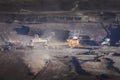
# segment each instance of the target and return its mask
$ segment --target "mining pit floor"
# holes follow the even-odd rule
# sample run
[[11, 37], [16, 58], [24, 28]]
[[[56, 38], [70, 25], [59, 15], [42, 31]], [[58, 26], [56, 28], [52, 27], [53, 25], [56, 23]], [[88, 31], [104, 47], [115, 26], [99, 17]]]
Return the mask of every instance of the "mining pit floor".
[[[120, 59], [119, 57], [120, 53], [114, 53], [111, 55], [105, 55], [104, 58], [101, 59], [101, 61], [96, 61], [94, 60], [96, 56], [95, 54], [91, 54], [87, 55], [85, 54], [90, 51], [87, 49], [75, 49], [67, 48], [65, 49], [37, 49], [29, 50], [31, 49], [25, 50], [17, 50], [6, 52], [0, 52], [0, 80], [82, 80], [119, 80], [120, 78]], [[112, 49], [110, 48], [106, 48], [106, 50]]]
[[[89, 49], [85, 48], [81, 49], [82, 48], [71, 48], [65, 47], [61, 46], [63, 47], [51, 48], [46, 48], [26, 49], [19, 49], [1, 52], [0, 53], [0, 80], [120, 80], [120, 47], [103, 47], [96, 49]], [[21, 25], [15, 24], [9, 24], [1, 23], [0, 26], [0, 35], [2, 35], [1, 38], [2, 38], [3, 36], [7, 39], [6, 37], [13, 39], [19, 39], [24, 42], [27, 41], [28, 41], [32, 38], [31, 37], [26, 35], [17, 33], [18, 32], [13, 31], [14, 28], [19, 28], [17, 29], [21, 30]], [[0, 41], [0, 43], [3, 43], [3, 40], [1, 39]], [[102, 54], [104, 55], [99, 55]]]

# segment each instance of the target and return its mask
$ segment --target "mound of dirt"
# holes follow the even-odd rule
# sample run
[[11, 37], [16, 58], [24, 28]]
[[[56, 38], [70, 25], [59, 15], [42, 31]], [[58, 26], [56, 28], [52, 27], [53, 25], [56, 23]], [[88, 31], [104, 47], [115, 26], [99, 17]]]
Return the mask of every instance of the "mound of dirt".
[[82, 68], [86, 71], [93, 74], [104, 74], [113, 75], [111, 74], [118, 75], [119, 73], [119, 72], [116, 67], [113, 66], [113, 61], [109, 59], [103, 59], [103, 60], [95, 62], [96, 61], [89, 61], [82, 64], [81, 65]]
[[32, 74], [33, 73], [35, 75], [43, 69], [49, 62], [52, 58], [52, 57], [47, 54], [43, 52], [31, 51], [30, 53], [26, 54], [25, 55], [23, 58], [24, 63], [26, 64]]

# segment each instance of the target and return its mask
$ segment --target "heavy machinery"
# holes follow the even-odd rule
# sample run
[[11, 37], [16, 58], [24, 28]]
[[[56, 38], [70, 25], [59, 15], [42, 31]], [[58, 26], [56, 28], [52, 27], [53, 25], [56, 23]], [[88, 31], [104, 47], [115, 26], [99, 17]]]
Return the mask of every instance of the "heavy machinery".
[[72, 48], [73, 48], [77, 47], [78, 49], [78, 47], [83, 48], [85, 48], [87, 46], [97, 46], [98, 44], [88, 36], [84, 34], [81, 34], [80, 36], [80, 31], [76, 30], [72, 30], [74, 31], [71, 31], [69, 36], [67, 40], [68, 46]]
[[110, 46], [110, 38], [106, 38], [101, 44], [103, 46]]
[[80, 46], [79, 37], [79, 31], [78, 30], [74, 30], [70, 32], [69, 35], [68, 39], [67, 40], [68, 46], [72, 48]]
[[80, 46], [80, 45], [78, 37], [75, 36], [72, 38], [67, 39], [68, 46], [72, 48]]
[[15, 49], [21, 48], [22, 46], [20, 41], [18, 40], [8, 40], [10, 41], [6, 42], [5, 43], [0, 45], [0, 51], [9, 51]]
[[38, 48], [43, 47], [47, 46], [48, 41], [49, 40], [40, 38], [38, 34], [37, 35], [36, 33], [34, 38], [30, 40], [29, 44], [26, 46], [31, 48], [35, 48], [40, 47]]

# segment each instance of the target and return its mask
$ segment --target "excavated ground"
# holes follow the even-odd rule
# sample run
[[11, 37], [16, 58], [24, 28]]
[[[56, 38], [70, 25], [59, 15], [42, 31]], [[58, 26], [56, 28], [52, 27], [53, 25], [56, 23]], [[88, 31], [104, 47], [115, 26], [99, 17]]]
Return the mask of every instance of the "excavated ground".
[[120, 64], [115, 62], [119, 62], [119, 59], [117, 55], [115, 59], [110, 58], [115, 56], [111, 55], [104, 56], [106, 57], [100, 62], [101, 61], [94, 61], [94, 57], [95, 59], [96, 55], [84, 55], [84, 53], [88, 52], [88, 50], [82, 49], [71, 49], [67, 48], [65, 49], [58, 50], [56, 49], [45, 49], [25, 50], [19, 50], [7, 52], [0, 52], [0, 79], [3, 80], [78, 80], [82, 79], [87, 80], [119, 80], [120, 78], [120, 76], [119, 65], [113, 65], [116, 64]]
[[[64, 49], [62, 45], [62, 47], [56, 47], [58, 48], [53, 47], [48, 49], [39, 49], [41, 48], [35, 49], [23, 49], [0, 52], [0, 80], [119, 80], [120, 78], [120, 61], [119, 56], [120, 54], [119, 47], [106, 47], [100, 50], [107, 53], [112, 50], [114, 54], [110, 55], [106, 55], [100, 60], [102, 61], [97, 61], [94, 59], [98, 56], [95, 54], [89, 54], [89, 49], [75, 49], [64, 47]], [[20, 24], [9, 24], [3, 23], [1, 24], [0, 25], [0, 36], [0, 40], [1, 45], [3, 43], [5, 39], [9, 38], [15, 40], [17, 40], [15, 39], [22, 41], [25, 45], [31, 39], [34, 37], [30, 36], [32, 34], [23, 30], [28, 30], [28, 27], [22, 27], [22, 25]], [[91, 34], [92, 36], [92, 37], [98, 39], [93, 35], [92, 35], [93, 33], [89, 27], [87, 32]], [[98, 33], [96, 34], [98, 38], [101, 38], [102, 34], [106, 34], [104, 33], [100, 34]], [[40, 29], [39, 27], [40, 30], [43, 29], [45, 24], [41, 25], [39, 25]], [[56, 24], [50, 24], [50, 28], [52, 28], [54, 29], [55, 25]], [[85, 30], [84, 27], [84, 25], [82, 28], [78, 26], [77, 29], [81, 29]], [[70, 25], [68, 24], [65, 25], [69, 25], [65, 28], [67, 29], [68, 27], [68, 31]], [[98, 29], [95, 26], [92, 28], [99, 30], [100, 26]], [[39, 28], [37, 28], [33, 26], [32, 29], [33, 31], [35, 28], [37, 29]], [[49, 36], [48, 33], [45, 35]], [[37, 33], [40, 31], [38, 29], [38, 32]], [[60, 25], [59, 29], [61, 27]], [[48, 32], [50, 31], [48, 30], [47, 30]], [[29, 36], [27, 35], [28, 33], [29, 35]]]

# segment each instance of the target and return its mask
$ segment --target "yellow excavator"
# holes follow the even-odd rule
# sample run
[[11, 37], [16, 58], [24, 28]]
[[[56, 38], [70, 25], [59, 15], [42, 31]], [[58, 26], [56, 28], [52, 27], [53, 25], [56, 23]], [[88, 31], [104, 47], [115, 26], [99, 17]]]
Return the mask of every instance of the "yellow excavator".
[[94, 42], [90, 39], [90, 37], [84, 34], [80, 34], [80, 31], [74, 30], [72, 31], [71, 31], [67, 40], [67, 45], [72, 48], [82, 48], [91, 44], [92, 43]]
[[79, 39], [79, 35], [80, 31], [78, 30], [71, 30], [69, 34], [69, 36], [67, 40], [67, 45], [72, 48], [79, 47], [80, 45]]
[[79, 39], [76, 37], [71, 38], [67, 39], [67, 42], [68, 46], [72, 48], [79, 47], [80, 45]]

